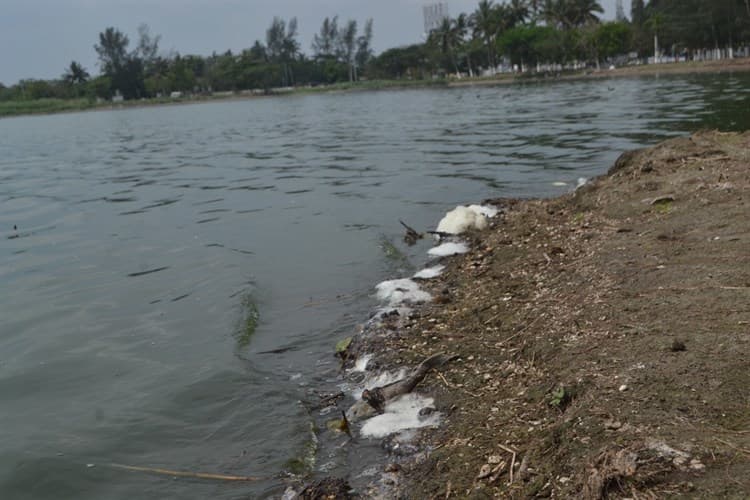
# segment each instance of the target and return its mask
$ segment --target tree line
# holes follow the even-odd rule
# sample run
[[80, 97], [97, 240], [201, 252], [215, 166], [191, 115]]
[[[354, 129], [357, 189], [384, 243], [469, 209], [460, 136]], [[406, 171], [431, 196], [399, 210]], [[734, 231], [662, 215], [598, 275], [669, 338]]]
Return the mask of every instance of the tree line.
[[474, 75], [493, 72], [501, 62], [520, 70], [534, 70], [538, 64], [568, 66], [574, 63], [598, 65], [605, 61], [627, 62], [629, 57], [642, 60], [655, 54], [655, 39], [659, 51], [668, 56], [685, 56], [696, 50], [733, 47], [750, 44], [750, 0], [633, 0], [629, 20], [623, 12], [618, 12], [615, 21], [603, 22], [600, 17], [604, 10], [597, 0], [508, 0], [502, 3], [481, 0], [474, 12], [443, 19], [442, 23], [431, 32], [424, 43], [387, 50], [373, 60], [368, 74], [383, 78], [429, 78], [437, 73]]
[[94, 77], [78, 62], [72, 61], [61, 77], [55, 80], [23, 80], [10, 87], [0, 86], [0, 100], [19, 100], [53, 98], [98, 98], [109, 99], [118, 94], [125, 99], [150, 98], [169, 95], [173, 92], [202, 93], [307, 85], [328, 84], [347, 81], [352, 82], [361, 79], [372, 57], [373, 20], [368, 18], [360, 32], [358, 22], [351, 19], [339, 27], [338, 17], [326, 18], [313, 41], [311, 58], [303, 53], [298, 38], [298, 25], [295, 17], [287, 21], [278, 17], [273, 20], [266, 33], [265, 43], [258, 40], [249, 48], [236, 54], [229, 50], [222, 54], [214, 53], [207, 57], [195, 55], [159, 54], [160, 36], [154, 36], [147, 25], [139, 25], [136, 44], [132, 47], [128, 35], [111, 26], [100, 33], [94, 48], [98, 56], [101, 74]]
[[118, 93], [127, 99], [151, 98], [177, 92], [196, 93], [352, 82], [362, 79], [430, 79], [451, 74], [470, 75], [493, 73], [501, 64], [521, 70], [532, 70], [538, 65], [599, 64], [629, 53], [643, 58], [654, 54], [655, 45], [667, 55], [685, 55], [695, 50], [746, 45], [750, 40], [750, 0], [633, 0], [629, 20], [623, 12], [618, 12], [616, 21], [602, 22], [603, 8], [597, 0], [506, 0], [497, 4], [492, 0], [481, 0], [474, 11], [445, 19], [429, 33], [423, 43], [389, 49], [375, 56], [372, 49], [373, 23], [368, 19], [361, 28], [355, 19], [342, 22], [337, 17], [325, 18], [311, 45], [311, 55], [305, 55], [299, 42], [297, 19], [274, 18], [266, 32], [265, 42], [258, 40], [250, 47], [236, 54], [231, 51], [205, 56], [159, 53], [160, 37], [152, 34], [146, 24], [138, 28], [136, 40], [132, 47], [128, 35], [111, 26], [101, 32], [94, 47], [99, 59], [100, 74], [94, 77], [78, 62], [72, 61], [62, 76], [55, 80], [24, 80], [10, 87], [0, 86], [0, 100], [83, 97], [108, 99]]

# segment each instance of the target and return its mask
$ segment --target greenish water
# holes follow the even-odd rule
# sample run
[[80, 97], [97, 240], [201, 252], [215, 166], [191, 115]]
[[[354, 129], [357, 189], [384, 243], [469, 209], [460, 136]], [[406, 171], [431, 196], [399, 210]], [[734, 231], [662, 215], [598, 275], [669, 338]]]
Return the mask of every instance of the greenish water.
[[[425, 263], [428, 242], [409, 249], [402, 244], [399, 218], [416, 228], [433, 227], [444, 212], [461, 203], [502, 196], [551, 196], [572, 189], [578, 178], [604, 173], [622, 151], [702, 128], [750, 129], [750, 78], [746, 75], [627, 79], [451, 89], [445, 88], [307, 96], [6, 119], [0, 120], [0, 362], [0, 499], [248, 498], [280, 494], [285, 485], [277, 474], [310, 455], [311, 419], [299, 400], [316, 400], [317, 392], [335, 388], [339, 365], [333, 354], [335, 343], [351, 335], [376, 305], [372, 285], [385, 279], [404, 276]], [[379, 452], [377, 443], [364, 440], [342, 451], [325, 447], [325, 434], [319, 436], [325, 455], [315, 461], [314, 472], [347, 474]], [[109, 468], [108, 463], [270, 477], [258, 483], [221, 483], [155, 476]]]

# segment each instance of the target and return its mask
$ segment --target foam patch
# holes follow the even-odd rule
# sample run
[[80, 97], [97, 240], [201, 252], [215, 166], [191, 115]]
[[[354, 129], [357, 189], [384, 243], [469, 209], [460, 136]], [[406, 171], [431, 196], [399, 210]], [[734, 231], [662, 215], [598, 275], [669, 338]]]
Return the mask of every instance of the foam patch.
[[431, 279], [441, 275], [446, 266], [442, 265], [437, 265], [437, 266], [426, 268], [416, 273], [412, 278], [419, 279]]
[[465, 243], [455, 242], [448, 242], [432, 248], [428, 252], [429, 255], [438, 257], [442, 257], [465, 253], [469, 251], [468, 247]]
[[430, 301], [432, 298], [430, 294], [420, 289], [419, 285], [411, 279], [397, 279], [382, 282], [376, 285], [377, 294], [377, 298], [382, 301], [386, 301], [393, 306], [406, 302], [417, 303]]
[[363, 425], [360, 432], [363, 437], [380, 438], [409, 429], [414, 429], [439, 425], [441, 415], [436, 412], [420, 419], [419, 413], [422, 409], [433, 405], [434, 399], [411, 393], [402, 396], [386, 404], [384, 413], [368, 419]]

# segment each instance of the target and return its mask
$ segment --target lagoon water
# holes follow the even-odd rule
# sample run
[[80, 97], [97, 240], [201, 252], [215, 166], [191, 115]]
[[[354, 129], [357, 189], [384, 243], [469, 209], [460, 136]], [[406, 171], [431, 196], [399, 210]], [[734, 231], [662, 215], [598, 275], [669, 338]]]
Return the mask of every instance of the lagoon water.
[[[427, 261], [428, 242], [409, 249], [402, 244], [399, 218], [418, 228], [434, 227], [444, 212], [462, 203], [503, 196], [553, 196], [573, 189], [578, 178], [603, 174], [621, 152], [700, 128], [750, 129], [750, 77], [722, 75], [587, 81], [523, 85], [329, 94], [3, 119], [0, 126], [0, 499], [253, 498], [279, 494], [284, 488], [280, 473], [309, 450], [311, 420], [300, 400], [316, 400], [316, 393], [336, 389], [337, 364], [331, 353], [337, 340], [352, 334], [375, 306], [374, 283], [411, 274]], [[151, 475], [112, 468], [111, 463], [269, 477], [257, 483], [211, 482]], [[315, 461], [315, 471], [346, 473], [346, 460], [330, 455]], [[364, 462], [378, 443], [350, 450]]]

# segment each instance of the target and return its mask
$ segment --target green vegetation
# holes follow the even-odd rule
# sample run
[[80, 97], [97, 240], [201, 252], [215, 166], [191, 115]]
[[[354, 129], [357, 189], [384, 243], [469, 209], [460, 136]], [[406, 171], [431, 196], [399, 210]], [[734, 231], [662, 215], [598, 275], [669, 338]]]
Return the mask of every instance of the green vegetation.
[[554, 71], [613, 63], [621, 64], [656, 55], [691, 59], [713, 49], [745, 47], [750, 43], [750, 0], [633, 0], [630, 21], [619, 11], [615, 22], [601, 22], [602, 7], [597, 0], [480, 0], [474, 12], [443, 19], [423, 43], [388, 49], [376, 56], [372, 52], [373, 22], [368, 19], [361, 28], [355, 19], [340, 23], [338, 17], [325, 18], [311, 44], [312, 55], [305, 55], [299, 42], [297, 19], [274, 18], [265, 34], [265, 42], [258, 40], [240, 53], [227, 52], [208, 56], [172, 54], [166, 55], [159, 51], [160, 36], [153, 36], [146, 24], [139, 26], [134, 45], [128, 35], [111, 26], [101, 32], [95, 45], [102, 73], [93, 77], [80, 63], [72, 60], [58, 80], [23, 80], [9, 87], [0, 84], [0, 116], [85, 109], [110, 100], [166, 102], [186, 96], [192, 99], [252, 90], [252, 94], [270, 94], [290, 87], [307, 92], [318, 90], [376, 89], [417, 84], [443, 84], [448, 76], [494, 76], [498, 70], [528, 73]]
[[259, 322], [260, 316], [257, 305], [252, 296], [248, 293], [243, 297], [242, 302], [243, 315], [236, 331], [236, 336], [239, 349], [247, 346], [256, 330]]
[[42, 98], [34, 100], [26, 100], [0, 101], [0, 117], [5, 116], [48, 113], [83, 110], [93, 107], [93, 103], [86, 99], [70, 99], [48, 98]]

